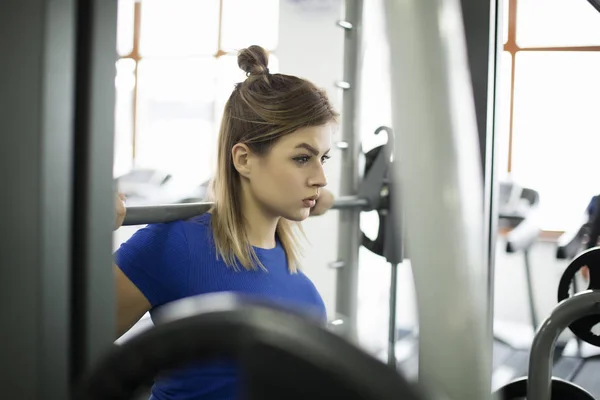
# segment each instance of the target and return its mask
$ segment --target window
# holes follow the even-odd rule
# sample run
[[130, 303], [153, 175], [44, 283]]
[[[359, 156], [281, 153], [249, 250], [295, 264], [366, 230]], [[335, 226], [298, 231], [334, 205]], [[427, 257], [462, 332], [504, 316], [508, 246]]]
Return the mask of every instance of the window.
[[600, 191], [600, 184], [597, 180], [597, 171], [600, 164], [597, 153], [600, 146], [600, 115], [597, 111], [599, 106], [600, 80], [596, 75], [600, 69], [600, 52], [521, 52], [517, 54], [515, 79], [513, 135], [513, 169], [521, 184], [539, 189], [543, 205], [545, 229], [559, 231], [571, 225], [574, 213], [576, 218], [584, 211], [583, 207], [592, 195]]
[[115, 162], [114, 174], [118, 176], [134, 167], [162, 169], [194, 184], [207, 180], [212, 173], [217, 134], [223, 107], [235, 84], [245, 79], [245, 75], [237, 66], [236, 51], [251, 44], [261, 45], [271, 52], [269, 67], [272, 72], [278, 72], [278, 61], [275, 53], [278, 40], [279, 0], [265, 0], [258, 3], [239, 0], [119, 0], [117, 51], [121, 57], [117, 63], [116, 92]]
[[116, 65], [115, 94], [115, 122], [114, 175], [118, 176], [123, 174], [130, 170], [132, 166], [131, 154], [133, 153], [133, 123], [134, 115], [135, 79], [136, 62], [129, 58], [125, 58], [117, 61]]
[[143, 57], [160, 56], [183, 57], [193, 55], [215, 55], [218, 49], [219, 23], [219, 0], [142, 0], [141, 5], [141, 13], [140, 52]]
[[570, 227], [573, 216], [579, 216], [592, 195], [600, 192], [600, 184], [597, 180], [597, 150], [600, 143], [600, 119], [596, 111], [599, 105], [600, 77], [600, 14], [585, 1], [543, 0], [505, 0], [506, 43], [499, 67], [499, 109], [497, 130], [501, 140], [499, 154], [508, 172], [518, 183], [540, 191], [542, 214], [542, 229], [550, 231], [561, 231]]
[[138, 165], [165, 170], [191, 180], [196, 176], [201, 180], [209, 179], [210, 172], [207, 162], [210, 158], [215, 128], [215, 124], [213, 112], [215, 103], [215, 60], [212, 56], [175, 59], [161, 59], [145, 58], [139, 62], [138, 82], [137, 123], [136, 161]]
[[523, 48], [542, 47], [581, 46], [600, 45], [600, 13], [595, 12], [593, 8], [584, 0], [521, 0], [517, 2], [516, 37], [518, 45]]

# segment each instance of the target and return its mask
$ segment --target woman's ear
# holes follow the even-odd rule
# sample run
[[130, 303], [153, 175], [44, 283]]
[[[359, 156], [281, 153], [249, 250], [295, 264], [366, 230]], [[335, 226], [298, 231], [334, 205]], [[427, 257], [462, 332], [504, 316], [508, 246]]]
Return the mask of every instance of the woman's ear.
[[242, 177], [249, 177], [251, 170], [251, 164], [250, 160], [251, 152], [247, 145], [242, 143], [238, 143], [233, 146], [231, 151], [232, 159], [234, 167]]

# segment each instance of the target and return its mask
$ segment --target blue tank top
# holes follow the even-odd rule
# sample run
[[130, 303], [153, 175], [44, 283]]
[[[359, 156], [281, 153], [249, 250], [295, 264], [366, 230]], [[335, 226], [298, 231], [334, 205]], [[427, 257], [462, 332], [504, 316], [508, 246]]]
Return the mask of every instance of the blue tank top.
[[[187, 297], [201, 294], [228, 291], [259, 297], [297, 308], [302, 312], [315, 313], [324, 323], [326, 319], [325, 307], [321, 297], [310, 279], [300, 271], [294, 274], [289, 273], [286, 253], [279, 242], [274, 249], [253, 248], [267, 270], [248, 271], [242, 268], [238, 272], [224, 264], [217, 256], [210, 224], [212, 214], [205, 214], [191, 220], [162, 224], [150, 225], [138, 231], [115, 252], [115, 263], [146, 297], [154, 310], [164, 304]], [[227, 359], [195, 364], [167, 373], [156, 378], [150, 400], [229, 400], [238, 398], [238, 371], [235, 364]]]

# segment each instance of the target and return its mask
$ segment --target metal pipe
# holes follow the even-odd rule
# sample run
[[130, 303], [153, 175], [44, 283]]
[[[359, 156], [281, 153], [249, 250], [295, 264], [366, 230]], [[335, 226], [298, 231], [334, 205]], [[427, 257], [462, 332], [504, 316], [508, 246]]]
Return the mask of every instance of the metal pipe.
[[394, 166], [397, 170], [396, 176], [402, 180], [401, 193], [398, 185], [392, 185], [406, 210], [404, 215], [407, 251], [413, 265], [420, 329], [419, 364], [419, 382], [426, 388], [455, 399], [491, 399], [491, 345], [487, 289], [488, 285], [483, 235], [483, 183], [474, 103], [469, 72], [460, 4], [458, 0], [386, 0], [386, 22], [390, 44], [394, 129], [397, 134]]
[[529, 363], [529, 372], [527, 400], [546, 400], [551, 398], [551, 383], [555, 346], [559, 335], [570, 325], [578, 319], [591, 315], [600, 314], [600, 291], [593, 291], [589, 290], [574, 295], [558, 304], [536, 333], [531, 349]]
[[[358, 192], [361, 175], [358, 162], [361, 149], [361, 140], [356, 128], [357, 124], [359, 89], [359, 65], [361, 53], [363, 0], [345, 0], [345, 18], [346, 25], [344, 29], [344, 62], [343, 81], [349, 84], [343, 91], [342, 136], [341, 140], [348, 145], [342, 152], [342, 166], [339, 191], [340, 195], [354, 195]], [[361, 241], [359, 213], [348, 210], [340, 212], [338, 223], [338, 260], [344, 265], [336, 270], [336, 295], [335, 310], [337, 314], [344, 315], [347, 322], [347, 339], [356, 340], [356, 330], [358, 302], [358, 274], [359, 250]]]
[[[126, 217], [123, 226], [164, 223], [188, 219], [200, 215], [209, 211], [213, 204], [210, 202], [200, 202], [196, 203], [169, 204], [165, 205], [139, 206], [127, 207], [126, 212]], [[346, 196], [336, 199], [333, 205], [332, 209], [345, 210], [352, 209], [359, 210], [368, 207], [368, 200], [354, 196]]]
[[530, 312], [530, 316], [532, 327], [534, 333], [539, 325], [539, 320], [537, 314], [535, 303], [534, 295], [532, 274], [530, 260], [530, 254], [528, 249], [523, 251], [524, 257], [526, 278], [527, 292], [529, 304]]
[[397, 291], [398, 287], [397, 282], [397, 271], [399, 266], [398, 264], [390, 263], [391, 269], [390, 294], [389, 303], [388, 330], [388, 364], [395, 369], [397, 369], [397, 361], [395, 347], [396, 349], [397, 325], [396, 315], [397, 309]]

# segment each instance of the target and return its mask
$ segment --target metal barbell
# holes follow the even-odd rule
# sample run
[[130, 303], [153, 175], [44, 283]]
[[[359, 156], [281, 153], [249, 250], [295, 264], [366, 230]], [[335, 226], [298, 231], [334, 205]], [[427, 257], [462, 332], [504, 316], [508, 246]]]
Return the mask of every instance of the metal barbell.
[[[143, 206], [132, 206], [126, 208], [126, 215], [123, 226], [142, 225], [147, 224], [164, 223], [188, 219], [208, 212], [213, 205], [213, 202], [199, 202], [195, 203], [186, 203]], [[345, 209], [357, 209], [361, 211], [367, 211], [373, 209], [368, 200], [357, 196], [341, 196], [335, 200], [332, 209], [342, 210]]]

